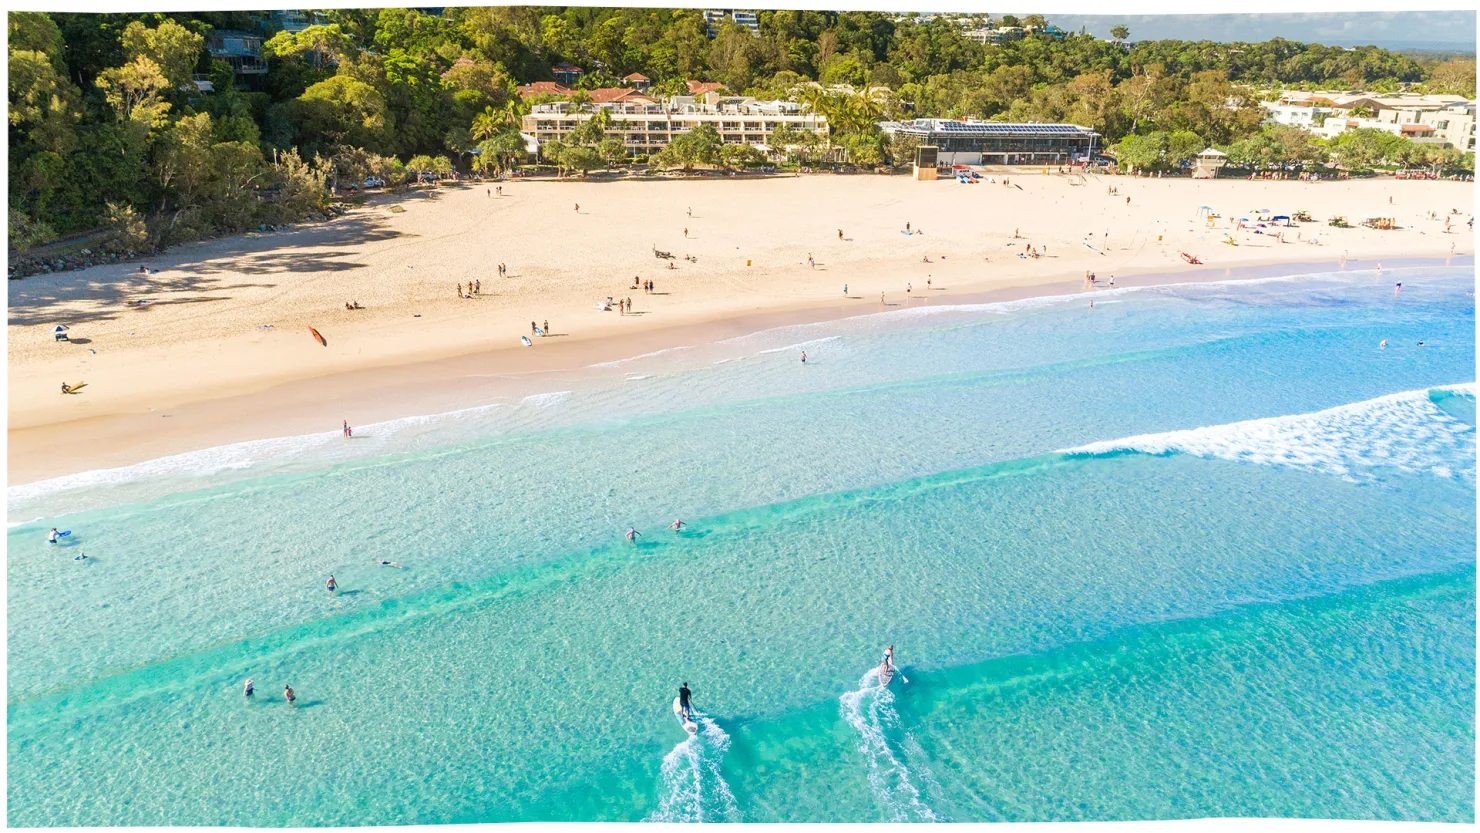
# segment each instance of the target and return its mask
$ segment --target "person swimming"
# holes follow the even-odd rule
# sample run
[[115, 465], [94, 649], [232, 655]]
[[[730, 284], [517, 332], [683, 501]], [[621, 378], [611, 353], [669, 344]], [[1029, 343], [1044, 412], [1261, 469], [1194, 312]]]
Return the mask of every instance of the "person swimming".
[[801, 364], [805, 365], [807, 360], [807, 355], [805, 351], [802, 351], [800, 356]]
[[1380, 343], [1380, 348], [1385, 349], [1388, 344], [1388, 339], [1383, 339]]
[[635, 544], [637, 539], [641, 534], [633, 528], [629, 528], [625, 534], [626, 540]]
[[245, 680], [243, 691], [243, 696], [246, 698], [252, 698], [254, 695], [254, 684], [252, 679]]
[[297, 698], [294, 691], [290, 685], [285, 685], [284, 696], [287, 702], [292, 706]]
[[332, 594], [337, 590], [337, 583], [333, 575], [331, 574], [328, 579], [325, 586], [327, 591]]
[[668, 526], [668, 529], [677, 531], [682, 529], [686, 524], [680, 519], [675, 519], [675, 521]]
[[73, 558], [74, 561], [79, 561], [86, 560], [89, 558], [84, 552]]
[[397, 568], [402, 568], [402, 565], [397, 562], [390, 561], [386, 560], [379, 560], [377, 563], [378, 566], [389, 566]]
[[683, 682], [679, 691], [679, 696], [680, 708], [683, 715], [688, 721], [693, 721], [693, 710], [691, 702], [691, 691], [688, 686], [687, 682]]
[[55, 528], [52, 528], [47, 537], [48, 543], [54, 544], [58, 543], [60, 535], [59, 531]]

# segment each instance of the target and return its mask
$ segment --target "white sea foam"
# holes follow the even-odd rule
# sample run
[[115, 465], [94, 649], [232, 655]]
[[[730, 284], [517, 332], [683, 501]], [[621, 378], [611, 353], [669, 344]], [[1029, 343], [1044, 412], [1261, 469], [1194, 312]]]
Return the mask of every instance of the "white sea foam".
[[567, 390], [534, 394], [527, 396], [520, 400], [520, 404], [540, 408], [550, 407], [561, 403], [573, 396], [573, 391]]
[[877, 669], [872, 669], [861, 678], [858, 689], [840, 697], [842, 718], [859, 734], [858, 748], [868, 769], [867, 778], [872, 793], [893, 822], [939, 822], [948, 820], [928, 806], [925, 792], [935, 781], [917, 744], [908, 731], [901, 732], [899, 716], [894, 707], [894, 696], [889, 687], [879, 685]]
[[827, 336], [794, 344], [759, 351], [756, 355], [764, 355], [782, 352], [797, 351], [821, 344], [839, 341], [842, 336]]
[[721, 772], [723, 756], [730, 746], [730, 737], [706, 714], [694, 712], [700, 730], [678, 744], [664, 756], [660, 771], [659, 807], [645, 820], [652, 822], [725, 822], [740, 821], [740, 816], [736, 800]]
[[1403, 392], [1311, 413], [1253, 420], [1097, 442], [1064, 450], [1064, 454], [1091, 455], [1128, 451], [1156, 454], [1180, 453], [1264, 465], [1287, 467], [1334, 474], [1352, 481], [1367, 478], [1379, 467], [1451, 478], [1457, 469], [1464, 477], [1475, 478], [1475, 427], [1442, 411], [1431, 399], [1431, 390], [1472, 397], [1476, 390], [1475, 382]]
[[145, 480], [186, 476], [201, 477], [228, 471], [249, 469], [267, 463], [286, 460], [317, 451], [353, 454], [372, 451], [384, 454], [387, 442], [408, 428], [445, 425], [484, 415], [500, 406], [495, 404], [479, 406], [431, 415], [419, 415], [354, 427], [355, 441], [345, 445], [340, 430], [248, 441], [177, 454], [125, 466], [94, 470], [7, 487], [7, 501], [11, 507], [65, 491], [115, 486]]

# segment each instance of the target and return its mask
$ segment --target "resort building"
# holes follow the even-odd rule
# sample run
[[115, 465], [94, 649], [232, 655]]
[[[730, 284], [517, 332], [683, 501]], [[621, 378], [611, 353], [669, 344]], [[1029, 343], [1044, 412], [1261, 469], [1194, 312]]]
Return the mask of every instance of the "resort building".
[[1463, 153], [1474, 152], [1476, 148], [1476, 102], [1472, 100], [1454, 103], [1440, 110], [1423, 113], [1419, 117], [1420, 123], [1435, 127], [1435, 135], [1447, 145], [1456, 149]]
[[1321, 127], [1312, 131], [1317, 135], [1327, 139], [1333, 138], [1351, 129], [1376, 129], [1416, 141], [1428, 141], [1436, 138], [1436, 128], [1433, 124], [1409, 123], [1378, 118], [1357, 118], [1331, 117], [1326, 119]]
[[1330, 118], [1364, 118], [1391, 123], [1418, 123], [1420, 114], [1435, 112], [1464, 101], [1463, 97], [1448, 95], [1424, 95], [1407, 93], [1387, 94], [1371, 94], [1360, 91], [1319, 91], [1315, 92], [1283, 91], [1276, 101], [1261, 102], [1267, 113], [1264, 123], [1299, 126], [1319, 133]]
[[1071, 124], [1012, 123], [991, 121], [958, 121], [939, 119], [916, 119], [911, 121], [879, 123], [879, 128], [892, 138], [900, 135], [916, 138], [920, 144], [939, 148], [937, 159], [940, 164], [986, 165], [991, 164], [1061, 164], [1089, 159], [1097, 146], [1098, 134], [1089, 128]]
[[535, 105], [523, 119], [523, 130], [542, 145], [555, 140], [563, 140], [575, 126], [594, 117], [594, 107], [605, 111], [610, 119], [605, 132], [622, 140], [631, 156], [657, 153], [675, 138], [703, 124], [712, 125], [725, 143], [745, 143], [767, 152], [771, 151], [770, 139], [776, 128], [782, 125], [818, 134], [827, 134], [826, 118], [812, 112], [799, 103], [786, 101], [761, 101], [747, 97], [723, 97], [714, 91], [703, 97], [679, 96], [659, 101], [633, 89], [612, 88], [610, 98], [605, 90], [591, 90], [593, 107], [579, 107], [568, 102], [557, 102]]
[[726, 23], [727, 18], [738, 24], [747, 28], [754, 35], [759, 35], [758, 17], [754, 12], [737, 10], [719, 9], [705, 10], [703, 14], [706, 25], [706, 32], [709, 39], [717, 36], [719, 31]]

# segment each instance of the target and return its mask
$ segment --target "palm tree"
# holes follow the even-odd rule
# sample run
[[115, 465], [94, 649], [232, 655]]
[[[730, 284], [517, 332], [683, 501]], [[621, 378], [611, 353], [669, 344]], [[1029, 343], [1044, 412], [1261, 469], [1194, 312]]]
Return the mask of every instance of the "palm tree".
[[504, 113], [490, 106], [484, 109], [482, 113], [475, 116], [470, 127], [471, 134], [478, 139], [491, 139], [505, 123], [505, 117]]

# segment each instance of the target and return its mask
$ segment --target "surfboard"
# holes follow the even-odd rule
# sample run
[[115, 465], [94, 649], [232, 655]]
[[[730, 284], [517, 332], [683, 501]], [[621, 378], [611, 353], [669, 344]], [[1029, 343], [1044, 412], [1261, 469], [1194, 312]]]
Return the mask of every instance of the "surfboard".
[[58, 532], [58, 537], [63, 537], [68, 536], [72, 534], [72, 530], [67, 530]]
[[72, 385], [68, 391], [63, 392], [64, 395], [75, 393], [82, 388], [86, 386], [87, 382], [80, 382], [75, 385]]
[[532, 343], [528, 336], [521, 336], [520, 339], [521, 343], [525, 346], [532, 346]]
[[694, 722], [685, 718], [682, 707], [680, 697], [675, 697], [673, 704], [673, 710], [677, 719], [684, 730], [690, 734], [696, 734], [698, 727]]
[[326, 347], [327, 343], [324, 337], [314, 328], [310, 325], [309, 330], [313, 338], [317, 340], [321, 345]]
[[545, 336], [545, 331], [541, 328], [536, 327], [533, 331], [535, 335], [542, 337]]

